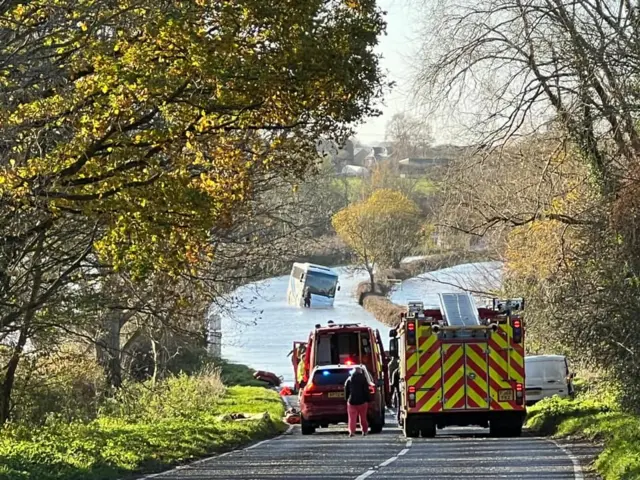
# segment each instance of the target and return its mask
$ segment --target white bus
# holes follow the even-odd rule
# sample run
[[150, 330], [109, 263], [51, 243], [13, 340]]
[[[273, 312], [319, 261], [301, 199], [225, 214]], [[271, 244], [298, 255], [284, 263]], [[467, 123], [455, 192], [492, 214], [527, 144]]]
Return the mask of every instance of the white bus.
[[333, 306], [336, 291], [340, 289], [338, 285], [338, 274], [333, 270], [327, 267], [305, 263], [294, 263], [292, 269], [289, 281], [287, 296], [289, 305], [304, 307], [304, 292], [307, 287], [311, 295], [310, 307], [314, 308], [319, 307], [321, 308]]

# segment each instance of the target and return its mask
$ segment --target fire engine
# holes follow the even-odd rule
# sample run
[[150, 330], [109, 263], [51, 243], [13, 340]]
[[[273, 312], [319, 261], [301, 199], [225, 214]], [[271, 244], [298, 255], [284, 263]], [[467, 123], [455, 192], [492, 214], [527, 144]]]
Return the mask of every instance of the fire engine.
[[380, 407], [383, 413], [381, 421], [384, 422], [384, 406], [390, 406], [390, 390], [388, 368], [388, 361], [379, 331], [365, 325], [357, 324], [338, 324], [330, 320], [326, 326], [317, 324], [306, 342], [295, 342], [292, 354], [295, 382], [295, 390], [299, 390], [304, 387], [310, 373], [316, 366], [329, 365], [353, 365], [364, 364], [382, 393], [381, 397], [385, 403]]
[[524, 354], [524, 327], [520, 312], [524, 310], [524, 299], [494, 300], [492, 306], [477, 308], [472, 295], [465, 293], [439, 294], [440, 309], [424, 309], [422, 302], [410, 302], [397, 328], [390, 331], [390, 355], [399, 359], [400, 383], [398, 419], [406, 437], [434, 437], [437, 429], [449, 426], [474, 426], [489, 427], [491, 436], [520, 436], [526, 413]]

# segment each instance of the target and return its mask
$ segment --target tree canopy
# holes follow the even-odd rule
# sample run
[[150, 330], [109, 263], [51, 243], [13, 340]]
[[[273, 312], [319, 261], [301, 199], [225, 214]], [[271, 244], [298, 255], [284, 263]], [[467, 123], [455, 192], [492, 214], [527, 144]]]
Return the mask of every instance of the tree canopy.
[[5, 207], [12, 211], [36, 209], [51, 217], [66, 212], [97, 219], [104, 228], [95, 245], [119, 267], [171, 267], [191, 258], [188, 253], [204, 249], [212, 228], [228, 226], [232, 209], [252, 195], [258, 180], [271, 172], [300, 174], [312, 168], [316, 140], [321, 137], [342, 138], [349, 133], [348, 125], [374, 112], [370, 104], [379, 95], [381, 84], [376, 55], [371, 50], [384, 25], [374, 2], [244, 0], [240, 2], [131, 0], [126, 2], [61, 0], [21, 3], [3, 2], [0, 20], [0, 128], [0, 188]]
[[416, 246], [422, 233], [422, 227], [419, 215], [420, 211], [417, 205], [402, 193], [389, 189], [381, 189], [373, 192], [369, 198], [358, 203], [354, 203], [334, 215], [332, 222], [335, 229], [340, 238], [355, 252], [360, 262], [368, 272], [372, 285], [374, 281], [374, 268], [379, 267], [397, 267], [402, 259]]
[[222, 250], [253, 248], [255, 232], [238, 239], [256, 215], [268, 230], [264, 238], [273, 238], [279, 218], [270, 208], [256, 203], [268, 197], [268, 192], [316, 171], [318, 140], [341, 142], [364, 117], [378, 113], [372, 106], [386, 87], [373, 49], [385, 25], [374, 0], [242, 0], [233, 2], [208, 0], [36, 0], [28, 2], [0, 1], [0, 320], [0, 339], [10, 338], [0, 389], [0, 424], [8, 419], [15, 373], [26, 346], [42, 339], [81, 338], [94, 341], [108, 363], [118, 359], [122, 327], [132, 315], [169, 323], [167, 312], [185, 322], [200, 315], [204, 295], [185, 308], [185, 299], [205, 282], [220, 282], [231, 275], [216, 270], [225, 260]]

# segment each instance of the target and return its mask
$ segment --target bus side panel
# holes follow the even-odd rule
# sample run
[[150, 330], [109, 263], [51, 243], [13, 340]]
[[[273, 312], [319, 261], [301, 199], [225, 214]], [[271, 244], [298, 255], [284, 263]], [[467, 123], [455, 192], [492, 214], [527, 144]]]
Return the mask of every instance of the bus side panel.
[[301, 280], [295, 278], [292, 273], [289, 278], [289, 282], [287, 296], [288, 304], [299, 307], [302, 306], [302, 292], [303, 288]]

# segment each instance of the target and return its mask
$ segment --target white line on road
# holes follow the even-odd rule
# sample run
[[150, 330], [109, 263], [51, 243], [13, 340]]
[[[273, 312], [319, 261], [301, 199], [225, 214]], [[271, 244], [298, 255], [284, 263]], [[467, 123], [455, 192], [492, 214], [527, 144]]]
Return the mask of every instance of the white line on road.
[[572, 454], [569, 449], [568, 449], [554, 440], [547, 439], [560, 449], [568, 456], [571, 461], [573, 465], [574, 476], [575, 480], [584, 480], [582, 468], [580, 462], [577, 457]]
[[151, 474], [143, 477], [139, 480], [149, 480], [167, 475], [178, 470], [180, 470], [209, 461], [213, 459], [230, 455], [237, 451], [250, 450], [259, 446], [278, 439], [290, 434], [294, 427], [294, 425], [289, 425], [288, 429], [282, 434], [271, 439], [264, 440], [255, 444], [240, 450], [234, 450], [211, 456], [195, 461], [191, 462], [188, 464], [176, 467], [170, 470], [154, 474]]
[[409, 439], [406, 444], [406, 448], [400, 451], [397, 455], [390, 458], [386, 460], [380, 464], [378, 466], [368, 470], [359, 476], [354, 479], [356, 480], [363, 480], [376, 473], [377, 469], [385, 467], [398, 460], [398, 457], [403, 456], [407, 454], [412, 445], [412, 441], [413, 440]]
[[379, 467], [385, 467], [397, 460], [398, 458], [399, 457], [395, 456], [388, 459], [379, 465]]
[[369, 470], [367, 471], [356, 478], [355, 480], [363, 480], [374, 474], [376, 472], [373, 470]]

